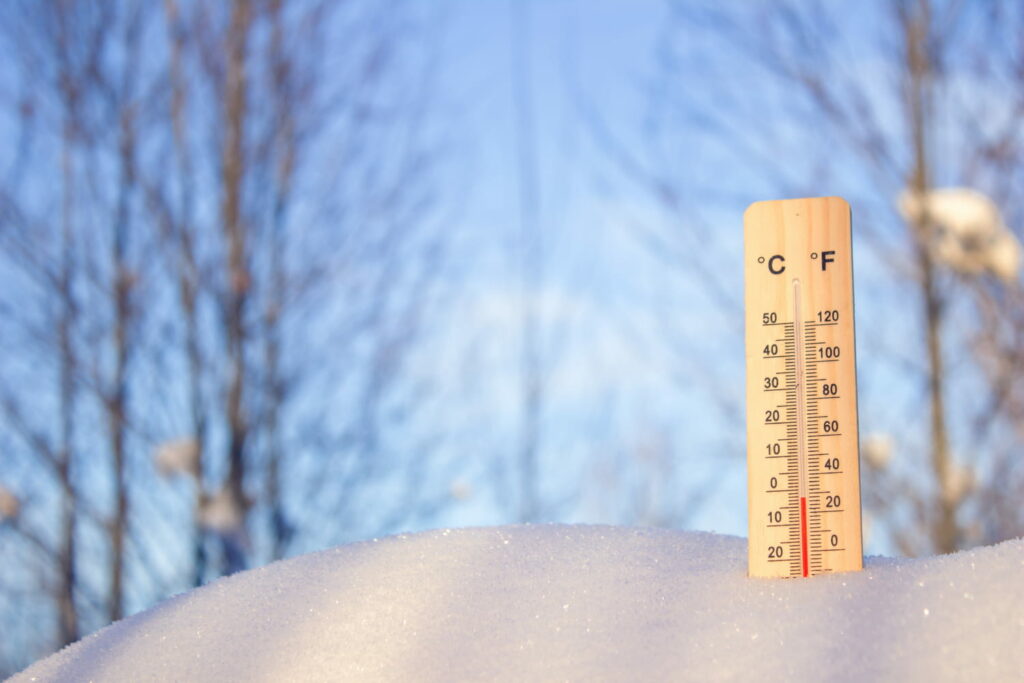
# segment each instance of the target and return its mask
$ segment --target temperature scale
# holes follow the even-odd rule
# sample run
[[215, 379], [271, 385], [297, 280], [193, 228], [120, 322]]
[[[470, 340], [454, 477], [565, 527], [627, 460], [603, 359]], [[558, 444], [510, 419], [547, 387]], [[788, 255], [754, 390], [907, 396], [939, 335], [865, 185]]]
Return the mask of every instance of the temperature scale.
[[744, 216], [747, 395], [747, 437], [749, 541], [749, 575], [757, 577], [801, 577], [862, 569], [862, 544], [850, 209], [843, 199], [832, 197], [756, 202], [749, 207]]

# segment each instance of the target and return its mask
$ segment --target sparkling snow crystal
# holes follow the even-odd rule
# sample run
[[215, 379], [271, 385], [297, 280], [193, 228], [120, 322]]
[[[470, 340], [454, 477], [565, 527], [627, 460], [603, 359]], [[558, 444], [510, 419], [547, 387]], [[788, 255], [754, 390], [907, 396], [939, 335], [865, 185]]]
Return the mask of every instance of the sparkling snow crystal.
[[713, 534], [611, 527], [555, 525], [436, 531], [353, 545], [289, 560], [224, 579], [116, 624], [35, 665], [13, 680], [180, 681], [370, 681], [561, 680], [611, 681], [722, 680], [795, 681], [807, 680], [1014, 681], [1024, 679], [1024, 539], [953, 555], [917, 560], [870, 559], [864, 572], [791, 580], [746, 578], [746, 541]]

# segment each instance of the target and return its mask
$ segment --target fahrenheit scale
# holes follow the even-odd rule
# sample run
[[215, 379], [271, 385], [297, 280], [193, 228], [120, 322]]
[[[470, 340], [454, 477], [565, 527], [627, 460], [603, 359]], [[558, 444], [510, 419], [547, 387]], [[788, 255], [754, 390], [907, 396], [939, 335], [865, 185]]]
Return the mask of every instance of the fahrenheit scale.
[[832, 197], [757, 202], [749, 207], [744, 216], [747, 395], [747, 443], [749, 535], [749, 575], [759, 577], [801, 577], [862, 569], [862, 544], [850, 209], [843, 199]]

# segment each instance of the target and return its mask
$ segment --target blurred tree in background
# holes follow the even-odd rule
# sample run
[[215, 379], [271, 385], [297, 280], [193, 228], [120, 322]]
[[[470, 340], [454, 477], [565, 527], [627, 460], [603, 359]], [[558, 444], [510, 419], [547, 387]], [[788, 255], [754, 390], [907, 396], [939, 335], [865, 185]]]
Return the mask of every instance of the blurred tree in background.
[[[656, 248], [674, 264], [702, 277], [699, 286], [725, 307], [741, 307], [728, 269], [709, 267], [700, 245], [715, 244], [714, 230], [701, 217], [723, 188], [692, 170], [703, 156], [722, 155], [751, 186], [777, 197], [816, 196], [842, 187], [853, 207], [859, 266], [859, 288], [871, 292], [860, 312], [861, 368], [885, 366], [889, 379], [875, 391], [873, 377], [862, 378], [861, 422], [866, 510], [905, 555], [943, 553], [1024, 534], [1024, 464], [1020, 457], [1024, 443], [1024, 296], [1020, 276], [1024, 203], [1018, 191], [1024, 178], [1024, 6], [1014, 1], [978, 3], [936, 0], [881, 0], [854, 11], [842, 4], [815, 1], [734, 4], [681, 0], [671, 3], [671, 21], [657, 52], [662, 75], [655, 85], [645, 150], [626, 149], [610, 132], [597, 128], [618, 164], [685, 227], [676, 234], [657, 235]], [[714, 373], [705, 384], [709, 394], [724, 384]]]
[[[398, 449], [389, 434], [397, 422], [414, 423], [426, 390], [405, 375], [404, 364], [436, 297], [435, 278], [443, 251], [429, 171], [438, 164], [440, 149], [428, 130], [429, 60], [413, 16], [400, 4], [252, 1], [83, 2], [7, 2], [2, 11], [5, 53], [16, 66], [5, 97], [4, 124], [15, 147], [0, 193], [0, 262], [4, 327], [0, 407], [3, 417], [2, 542], [5, 666], [18, 666], [176, 590], [293, 552], [377, 533], [446, 500], [420, 471], [429, 434]], [[402, 492], [366, 507], [361, 500], [374, 485]]]

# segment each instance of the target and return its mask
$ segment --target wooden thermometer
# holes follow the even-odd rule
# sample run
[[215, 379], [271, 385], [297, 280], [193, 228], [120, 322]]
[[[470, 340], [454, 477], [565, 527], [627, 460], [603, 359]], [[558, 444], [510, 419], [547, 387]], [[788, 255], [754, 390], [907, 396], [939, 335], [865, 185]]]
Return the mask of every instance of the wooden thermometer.
[[862, 547], [850, 209], [843, 199], [832, 197], [756, 202], [749, 207], [744, 216], [747, 395], [747, 433], [749, 545], [749, 575], [757, 577], [800, 577], [862, 569]]

